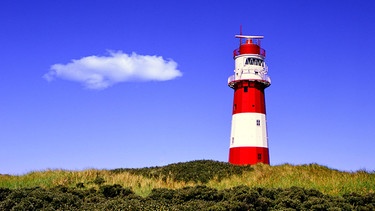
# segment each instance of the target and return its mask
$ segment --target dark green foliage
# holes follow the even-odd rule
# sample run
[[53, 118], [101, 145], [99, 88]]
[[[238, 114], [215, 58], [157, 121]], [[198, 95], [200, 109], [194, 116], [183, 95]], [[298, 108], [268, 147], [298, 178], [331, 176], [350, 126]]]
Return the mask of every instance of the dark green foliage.
[[114, 173], [129, 172], [136, 175], [141, 175], [150, 178], [160, 178], [165, 181], [169, 178], [175, 181], [194, 182], [200, 182], [203, 184], [207, 183], [210, 180], [216, 178], [220, 181], [221, 179], [236, 175], [241, 175], [245, 171], [249, 171], [254, 170], [249, 166], [243, 166], [233, 165], [226, 162], [222, 162], [209, 160], [198, 160], [194, 161], [172, 164], [161, 167], [155, 167], [136, 169], [123, 169], [125, 168], [110, 170]]
[[[97, 184], [97, 189], [85, 189], [85, 183], [77, 183], [75, 188], [62, 186], [58, 186], [48, 189], [38, 187], [19, 189], [0, 188], [0, 210], [126, 210], [169, 210], [173, 211], [184, 210], [194, 211], [199, 210], [215, 211], [234, 210], [238, 211], [257, 210], [326, 210], [332, 211], [339, 210], [343, 211], [356, 210], [375, 210], [375, 194], [360, 195], [356, 193], [346, 194], [342, 196], [335, 196], [325, 195], [317, 190], [292, 187], [283, 189], [277, 188], [252, 188], [245, 186], [239, 186], [223, 190], [219, 190], [205, 186], [207, 182], [213, 179], [220, 180], [235, 175], [240, 175], [245, 171], [252, 171], [251, 166], [236, 166], [228, 163], [206, 160], [173, 164], [162, 167], [157, 167], [137, 169], [119, 169], [111, 170], [112, 173], [128, 172], [150, 178], [160, 178], [165, 181], [170, 180], [196, 183], [196, 186], [183, 188], [175, 190], [162, 188], [153, 189], [147, 197], [136, 196], [131, 189], [117, 184], [113, 185], [107, 185], [105, 179], [98, 174], [94, 180], [87, 182]], [[310, 166], [316, 168], [320, 166]]]
[[218, 202], [222, 200], [223, 200], [223, 194], [218, 192], [216, 189], [211, 188], [204, 186], [197, 186], [193, 187], [187, 187], [177, 190], [166, 189], [164, 188], [153, 189], [151, 193], [148, 197], [148, 198], [159, 201], [163, 201], [177, 203], [181, 203], [189, 201], [199, 200], [208, 201]]
[[135, 193], [129, 188], [124, 188], [120, 185], [116, 184], [114, 185], [105, 185], [100, 187], [99, 192], [103, 194], [106, 197], [112, 198], [118, 196], [127, 196]]
[[117, 184], [115, 185], [103, 185], [97, 190], [94, 189], [84, 190], [80, 188], [71, 188], [60, 186], [50, 189], [45, 189], [37, 187], [33, 188], [17, 189], [13, 190], [4, 188], [0, 189], [0, 210], [174, 210], [205, 210], [209, 211], [230, 210], [327, 210], [335, 211], [333, 210], [375, 210], [375, 194], [360, 195], [355, 193], [343, 195], [342, 197], [325, 195], [318, 191], [295, 187], [285, 189], [259, 188], [250, 188], [246, 186], [240, 186], [220, 191], [206, 186], [186, 187], [178, 190], [162, 189], [153, 189], [150, 195], [144, 198], [135, 195], [133, 191], [129, 188], [125, 188]]
[[6, 188], [0, 188], [0, 201], [4, 200], [12, 191], [10, 189]]
[[356, 193], [352, 193], [350, 194], [346, 194], [343, 196], [346, 201], [348, 201], [348, 202], [359, 210], [375, 210], [375, 193], [368, 194], [363, 196]]
[[93, 183], [97, 185], [101, 185], [105, 183], [105, 182], [104, 178], [103, 178], [99, 176], [97, 176], [93, 181]]
[[155, 200], [159, 200], [170, 201], [174, 198], [176, 190], [169, 189], [165, 188], [155, 188], [157, 189], [153, 189], [148, 197], [149, 198]]
[[76, 186], [78, 188], [84, 188], [85, 187], [84, 183], [80, 182], [81, 183], [77, 183]]
[[0, 210], [38, 210], [42, 209], [49, 210], [73, 210], [77, 209], [81, 207], [82, 201], [79, 197], [71, 193], [69, 189], [60, 187], [52, 190], [47, 190], [40, 188], [36, 188], [20, 189], [12, 190], [12, 193], [7, 196], [6, 199], [0, 202]]

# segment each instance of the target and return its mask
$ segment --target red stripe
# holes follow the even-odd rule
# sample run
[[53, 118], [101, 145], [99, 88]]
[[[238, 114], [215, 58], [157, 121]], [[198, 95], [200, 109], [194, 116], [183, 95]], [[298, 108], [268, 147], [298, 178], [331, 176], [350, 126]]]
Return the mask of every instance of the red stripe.
[[250, 112], [261, 113], [266, 114], [265, 100], [265, 96], [264, 91], [265, 87], [263, 83], [258, 82], [254, 81], [241, 81], [237, 83], [236, 83], [234, 87], [234, 93], [233, 110], [232, 114]]
[[250, 43], [245, 43], [247, 44], [242, 44], [239, 49], [240, 50], [240, 54], [260, 54], [260, 46], [256, 45], [258, 44]]
[[270, 163], [269, 158], [269, 152], [268, 148], [260, 147], [233, 147], [235, 148], [230, 148], [229, 155], [229, 163], [239, 165], [252, 165], [258, 163], [263, 163], [268, 164]]

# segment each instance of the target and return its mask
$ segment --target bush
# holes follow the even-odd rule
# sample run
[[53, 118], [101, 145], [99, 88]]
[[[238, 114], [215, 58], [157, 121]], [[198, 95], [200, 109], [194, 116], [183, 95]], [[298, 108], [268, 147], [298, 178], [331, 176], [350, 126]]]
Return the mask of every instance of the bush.
[[0, 188], [0, 201], [6, 200], [5, 199], [12, 191], [8, 188]]
[[284, 189], [266, 188], [252, 188], [245, 186], [238, 186], [230, 189], [220, 190], [201, 185], [173, 190], [163, 188], [153, 189], [148, 197], [143, 198], [135, 195], [131, 189], [116, 185], [103, 185], [97, 190], [93, 189], [83, 190], [79, 188], [71, 188], [62, 186], [58, 186], [50, 189], [37, 188], [14, 189], [0, 189], [0, 210], [174, 210], [207, 210], [211, 211], [218, 210], [332, 210], [375, 210], [375, 194], [362, 195], [355, 193], [347, 194], [342, 197], [325, 195], [320, 192], [315, 190], [293, 187]]
[[64, 187], [64, 188], [59, 186], [51, 191], [46, 190], [38, 187], [34, 188], [17, 189], [12, 191], [6, 198], [6, 200], [0, 203], [0, 210], [34, 210], [47, 209], [58, 210], [56, 209], [65, 210], [73, 210], [81, 206], [81, 199], [78, 197], [68, 192], [69, 189]]
[[196, 186], [194, 187], [187, 187], [177, 190], [174, 197], [179, 202], [186, 202], [194, 200], [212, 201], [215, 202], [221, 201], [223, 198], [223, 194], [220, 193], [215, 189], [204, 186]]
[[163, 188], [154, 188], [156, 189], [152, 189], [151, 192], [148, 197], [149, 198], [153, 200], [166, 201], [170, 201], [175, 197], [176, 191], [171, 189]]
[[171, 179], [175, 181], [191, 182], [200, 183], [204, 184], [216, 177], [219, 181], [225, 178], [235, 175], [241, 175], [245, 171], [249, 171], [254, 170], [249, 166], [243, 166], [233, 165], [226, 162], [222, 162], [209, 160], [198, 160], [194, 161], [172, 164], [161, 167], [156, 167], [136, 169], [119, 169], [109, 170], [113, 173], [117, 173], [128, 172], [136, 175], [140, 175], [144, 176], [148, 178], [160, 178], [164, 181]]
[[375, 210], [375, 193], [365, 194], [367, 195], [362, 195], [355, 193], [349, 193], [351, 194], [346, 194], [343, 196], [346, 201], [347, 201], [355, 207], [359, 208], [357, 209], [360, 210]]
[[123, 196], [121, 197], [127, 196], [135, 193], [129, 188], [124, 188], [120, 185], [117, 184], [113, 185], [105, 185], [100, 187], [99, 192], [103, 194], [104, 196], [108, 198], [112, 198], [118, 196]]
[[101, 185], [105, 183], [107, 181], [103, 180], [105, 179], [99, 176], [97, 176], [93, 181], [93, 183], [100, 186]]

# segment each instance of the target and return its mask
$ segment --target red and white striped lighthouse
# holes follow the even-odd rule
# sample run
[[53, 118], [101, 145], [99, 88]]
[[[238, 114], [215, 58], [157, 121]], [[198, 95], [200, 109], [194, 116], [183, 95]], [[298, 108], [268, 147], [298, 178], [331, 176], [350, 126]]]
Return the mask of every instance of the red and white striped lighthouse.
[[266, 117], [265, 96], [264, 91], [271, 83], [269, 76], [267, 75], [268, 69], [265, 60], [265, 50], [260, 47], [260, 41], [264, 36], [254, 36], [236, 35], [235, 37], [240, 39], [240, 45], [238, 49], [234, 50], [233, 55], [235, 62], [234, 74], [228, 78], [228, 86], [234, 89], [234, 95], [230, 143], [229, 160], [230, 163], [240, 165], [261, 163], [270, 164], [268, 145], [266, 121]]

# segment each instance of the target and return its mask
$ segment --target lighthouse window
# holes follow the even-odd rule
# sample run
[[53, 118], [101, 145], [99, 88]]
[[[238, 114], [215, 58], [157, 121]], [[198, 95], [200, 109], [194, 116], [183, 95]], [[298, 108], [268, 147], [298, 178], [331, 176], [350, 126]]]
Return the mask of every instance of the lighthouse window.
[[246, 58], [245, 63], [245, 65], [252, 65], [263, 66], [264, 68], [264, 64], [262, 60], [261, 59], [253, 58]]
[[254, 63], [254, 59], [252, 58], [247, 58], [245, 62], [245, 65], [253, 65]]
[[256, 120], [257, 127], [258, 126], [260, 126], [260, 120]]
[[245, 62], [245, 65], [249, 65], [250, 63], [250, 59], [252, 58], [247, 58]]
[[261, 160], [262, 158], [262, 154], [258, 153], [258, 160]]
[[244, 92], [248, 92], [248, 87], [244, 87]]

